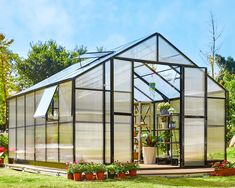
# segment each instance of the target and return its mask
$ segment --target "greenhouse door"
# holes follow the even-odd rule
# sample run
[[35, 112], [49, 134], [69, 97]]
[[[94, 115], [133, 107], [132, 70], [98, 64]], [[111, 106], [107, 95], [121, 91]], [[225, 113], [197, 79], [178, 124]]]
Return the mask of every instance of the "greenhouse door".
[[204, 166], [206, 161], [206, 135], [207, 113], [207, 74], [206, 68], [189, 68], [184, 67], [182, 71], [183, 71], [182, 88], [182, 140], [182, 155], [183, 159], [182, 162], [182, 166]]

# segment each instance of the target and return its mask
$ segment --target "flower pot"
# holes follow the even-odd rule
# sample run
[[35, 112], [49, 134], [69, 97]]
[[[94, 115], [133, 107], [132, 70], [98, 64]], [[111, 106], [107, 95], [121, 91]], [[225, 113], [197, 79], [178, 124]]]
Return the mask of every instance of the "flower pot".
[[162, 109], [164, 110], [160, 110], [160, 115], [168, 115], [169, 113], [170, 112], [166, 109]]
[[93, 180], [93, 173], [87, 173], [89, 174], [85, 174], [86, 180], [90, 181]]
[[219, 169], [215, 170], [212, 174], [211, 172], [211, 175], [220, 176], [231, 176], [235, 175], [235, 168], [225, 168], [221, 169]]
[[73, 176], [74, 180], [77, 181], [81, 181], [82, 179], [82, 173], [74, 173]]
[[0, 158], [0, 164], [4, 164], [4, 158]]
[[97, 172], [96, 175], [97, 180], [104, 180], [105, 178], [104, 172]]
[[129, 174], [132, 178], [133, 177], [137, 175], [137, 170], [129, 170]]
[[67, 174], [67, 179], [69, 179], [73, 180], [73, 174], [71, 173], [72, 174]]
[[14, 163], [14, 159], [13, 158], [9, 158], [8, 161], [9, 164], [13, 164]]
[[118, 178], [120, 179], [124, 179], [125, 177], [125, 173], [123, 172], [119, 172], [117, 175]]
[[152, 164], [156, 163], [156, 148], [154, 147], [143, 147], [143, 154], [144, 160], [144, 164]]
[[114, 179], [116, 174], [114, 173], [112, 173], [108, 172], [108, 178], [113, 179]]

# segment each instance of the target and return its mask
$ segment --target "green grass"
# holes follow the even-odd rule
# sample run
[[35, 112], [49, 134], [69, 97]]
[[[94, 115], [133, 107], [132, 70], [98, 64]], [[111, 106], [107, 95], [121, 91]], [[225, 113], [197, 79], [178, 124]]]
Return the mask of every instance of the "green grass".
[[45, 176], [47, 175], [34, 174], [12, 170], [7, 168], [0, 168], [0, 187], [2, 188], [6, 187], [29, 188], [54, 187], [58, 188], [63, 187], [72, 187], [70, 188], [79, 187], [98, 188], [100, 187], [105, 188], [109, 187], [110, 188], [123, 188], [121, 187], [129, 188], [127, 187], [134, 188], [146, 188], [159, 187], [163, 188], [168, 187], [178, 187], [176, 186], [185, 187], [235, 187], [235, 177], [216, 177], [186, 178], [165, 178], [153, 176], [146, 177], [142, 176], [135, 178], [129, 178], [121, 181], [117, 180], [107, 180], [103, 182], [99, 182], [95, 181], [91, 182], [75, 182], [71, 180], [67, 180], [67, 179], [63, 177]]

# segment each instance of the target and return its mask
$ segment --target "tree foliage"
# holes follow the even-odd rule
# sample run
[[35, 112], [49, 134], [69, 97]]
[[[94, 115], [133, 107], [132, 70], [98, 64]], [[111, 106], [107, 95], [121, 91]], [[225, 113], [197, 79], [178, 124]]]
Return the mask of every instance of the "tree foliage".
[[12, 63], [16, 55], [9, 51], [9, 47], [13, 42], [13, 40], [7, 40], [4, 35], [5, 34], [0, 33], [0, 126], [1, 128], [6, 127], [6, 112], [7, 98], [14, 88], [14, 80], [12, 74]]
[[63, 47], [59, 45], [54, 41], [50, 40], [51, 41], [45, 42], [31, 43], [31, 48], [29, 52], [28, 57], [24, 59], [18, 59], [15, 66], [17, 71], [19, 88], [23, 89], [30, 86], [35, 84], [49, 77], [54, 74], [75, 63], [78, 61], [76, 57], [86, 52], [86, 48], [84, 46], [76, 47], [74, 51], [68, 51]]

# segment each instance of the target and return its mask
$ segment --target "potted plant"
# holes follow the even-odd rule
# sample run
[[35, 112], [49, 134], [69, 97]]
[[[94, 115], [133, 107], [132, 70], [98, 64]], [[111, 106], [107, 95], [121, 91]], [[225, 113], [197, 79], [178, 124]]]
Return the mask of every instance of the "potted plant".
[[70, 166], [69, 164], [67, 168], [66, 166], [67, 170], [67, 179], [69, 179], [73, 180], [73, 165], [71, 164]]
[[126, 168], [127, 172], [128, 171], [130, 176], [133, 177], [137, 175], [137, 170], [139, 169], [139, 165], [136, 163], [126, 163], [125, 167], [126, 165]]
[[108, 178], [113, 179], [114, 179], [114, 178], [116, 175], [117, 168], [116, 164], [111, 164], [107, 166]]
[[125, 174], [127, 171], [127, 169], [124, 163], [116, 162], [116, 166], [117, 166], [116, 170], [117, 176], [119, 179], [124, 179], [125, 178]]
[[216, 176], [230, 176], [235, 175], [235, 162], [233, 163], [232, 163], [228, 161], [224, 160], [223, 162], [217, 162], [212, 165], [212, 167], [216, 168], [215, 169], [215, 171], [209, 174]]
[[169, 103], [167, 102], [161, 102], [163, 103], [159, 103], [157, 107], [160, 112], [160, 115], [168, 115], [169, 113], [169, 111], [168, 111], [171, 107]]
[[145, 139], [143, 143], [143, 150], [144, 164], [154, 164], [156, 161], [156, 145], [158, 140], [157, 137], [153, 136], [152, 134], [148, 133], [147, 135], [143, 135], [144, 139]]
[[94, 171], [96, 174], [96, 178], [99, 180], [104, 180], [105, 179], [105, 175], [104, 174], [106, 171], [107, 170], [105, 165], [100, 163], [96, 164], [94, 166]]
[[176, 128], [176, 121], [172, 121], [174, 120], [170, 121], [169, 126], [169, 128]]
[[84, 171], [86, 180], [90, 181], [93, 180], [94, 165], [93, 163], [88, 163], [83, 165], [84, 169], [83, 168]]
[[84, 170], [83, 165], [84, 164], [75, 164], [71, 165], [72, 167], [73, 177], [75, 181], [81, 181], [82, 179], [82, 174]]
[[0, 166], [3, 166], [4, 164], [5, 153], [4, 152], [0, 152]]

